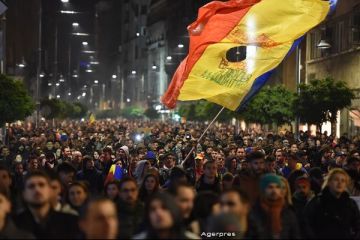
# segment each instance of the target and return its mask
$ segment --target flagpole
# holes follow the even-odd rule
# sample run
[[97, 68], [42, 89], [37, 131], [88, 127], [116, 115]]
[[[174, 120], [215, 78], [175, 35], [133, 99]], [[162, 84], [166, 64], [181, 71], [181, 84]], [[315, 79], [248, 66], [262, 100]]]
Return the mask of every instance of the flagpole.
[[182, 161], [181, 166], [185, 165], [184, 164], [191, 155], [192, 153], [195, 149], [195, 148], [201, 141], [207, 132], [217, 119], [223, 111], [225, 108], [226, 107], [222, 107], [215, 117], [213, 119], [209, 124], [200, 137], [197, 141], [196, 144], [196, 146], [193, 146], [189, 153], [187, 154], [186, 158]]

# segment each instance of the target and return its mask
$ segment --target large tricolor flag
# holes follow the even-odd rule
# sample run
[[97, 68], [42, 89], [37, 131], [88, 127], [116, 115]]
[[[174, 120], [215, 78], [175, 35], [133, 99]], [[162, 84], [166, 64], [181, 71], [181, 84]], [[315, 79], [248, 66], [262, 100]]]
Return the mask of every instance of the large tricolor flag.
[[[168, 90], [162, 98], [162, 102], [169, 108], [174, 108], [178, 99], [183, 101], [205, 99], [223, 106], [231, 110], [237, 110], [255, 94], [264, 84], [274, 69], [278, 66], [291, 50], [295, 48], [304, 34], [324, 20], [336, 0], [327, 1], [319, 0], [230, 0], [226, 2], [215, 1], [208, 4], [199, 9], [198, 19], [188, 27], [190, 38], [189, 53], [177, 69]], [[234, 61], [227, 56], [230, 49], [236, 49], [243, 54], [241, 61]]]
[[123, 170], [119, 165], [113, 164], [111, 166], [107, 176], [105, 180], [104, 185], [105, 185], [110, 182], [116, 180], [121, 180], [123, 176]]

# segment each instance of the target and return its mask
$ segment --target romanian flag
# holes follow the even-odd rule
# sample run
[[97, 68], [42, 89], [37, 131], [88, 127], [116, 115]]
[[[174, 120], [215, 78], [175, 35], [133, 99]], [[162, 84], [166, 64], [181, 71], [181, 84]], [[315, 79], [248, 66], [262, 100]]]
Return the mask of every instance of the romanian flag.
[[[238, 110], [245, 103], [262, 87], [273, 71], [282, 61], [300, 42], [302, 36], [325, 19], [333, 5], [335, 0], [330, 1], [316, 0], [230, 0], [226, 2], [215, 1], [208, 4], [199, 9], [198, 19], [188, 27], [190, 38], [189, 52], [176, 71], [168, 89], [161, 101], [169, 108], [174, 108], [177, 100], [187, 101], [205, 99], [223, 106], [231, 110]], [[237, 49], [237, 54], [242, 58], [234, 60], [229, 58], [229, 49]]]
[[104, 183], [105, 186], [108, 182], [114, 181], [112, 180], [121, 180], [123, 176], [123, 170], [119, 165], [113, 164], [110, 169]]
[[92, 113], [90, 113], [89, 120], [90, 125], [91, 124], [95, 123], [96, 119], [94, 114]]

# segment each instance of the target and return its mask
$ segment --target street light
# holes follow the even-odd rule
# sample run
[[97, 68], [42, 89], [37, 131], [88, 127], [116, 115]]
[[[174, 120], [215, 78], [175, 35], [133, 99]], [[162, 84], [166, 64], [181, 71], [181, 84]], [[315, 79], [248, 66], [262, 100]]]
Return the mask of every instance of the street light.
[[57, 88], [59, 85], [60, 87], [60, 83], [56, 83]]
[[139, 37], [140, 35], [139, 31], [138, 33], [137, 31], [136, 36]]
[[52, 83], [48, 83], [48, 86], [52, 86]]
[[88, 42], [82, 42], [83, 47], [84, 46], [87, 46], [88, 44]]
[[167, 56], [167, 58], [166, 59], [170, 61], [171, 59], [172, 61], [172, 56]]
[[115, 79], [117, 78], [117, 75], [113, 74], [115, 75], [112, 75], [112, 78]]
[[85, 97], [86, 95], [85, 91], [84, 93], [83, 91], [82, 96]]
[[77, 78], [79, 76], [76, 74], [71, 75], [75, 78]]
[[154, 64], [152, 67], [153, 70], [156, 70], [157, 68], [156, 64], [155, 66]]
[[55, 96], [59, 99], [60, 97], [60, 95]]
[[76, 33], [72, 33], [72, 35], [79, 36], [90, 36], [90, 34], [88, 33], [74, 32]]
[[91, 69], [87, 69], [86, 72], [88, 73], [92, 73], [94, 71]]
[[98, 80], [94, 80], [94, 83], [97, 84], [100, 82]]
[[330, 44], [325, 40], [320, 40], [319, 45], [318, 43], [317, 48], [322, 49], [327, 49], [331, 48], [331, 44]]
[[130, 103], [131, 102], [130, 98], [127, 98], [127, 102]]
[[81, 52], [91, 54], [95, 53], [95, 51], [90, 50], [86, 50]]
[[179, 45], [178, 43], [178, 48], [184, 48], [184, 45], [180, 43]]
[[70, 91], [68, 94], [68, 96], [71, 96], [72, 95]]
[[61, 0], [62, 3], [68, 3], [70, 1], [68, 0]]
[[60, 77], [59, 81], [61, 82], [65, 82], [65, 80], [61, 74]]
[[79, 23], [75, 22], [71, 24], [73, 25], [71, 26], [75, 27], [79, 27]]
[[42, 78], [46, 75], [45, 74], [44, 72], [41, 72], [39, 76]]
[[131, 73], [133, 74], [131, 75], [135, 75], [136, 73], [136, 71], [134, 69]]

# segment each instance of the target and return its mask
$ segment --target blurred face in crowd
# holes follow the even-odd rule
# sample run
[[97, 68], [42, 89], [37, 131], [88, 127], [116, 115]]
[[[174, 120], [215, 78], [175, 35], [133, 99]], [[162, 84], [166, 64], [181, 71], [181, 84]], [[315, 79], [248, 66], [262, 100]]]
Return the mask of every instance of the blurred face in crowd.
[[125, 159], [126, 158], [126, 154], [124, 150], [120, 148], [117, 152], [118, 158]]
[[265, 198], [270, 201], [276, 201], [283, 197], [284, 194], [283, 189], [280, 185], [273, 183], [271, 183], [266, 187], [265, 192]]
[[111, 199], [112, 200], [116, 199], [119, 195], [119, 190], [116, 184], [112, 183], [114, 184], [109, 184], [106, 189], [106, 193], [107, 197]]
[[292, 144], [290, 149], [291, 153], [295, 153], [294, 154], [298, 152], [298, 148], [296, 144]]
[[175, 165], [175, 160], [176, 160], [174, 156], [170, 155], [168, 156], [167, 157], [165, 162], [165, 166], [169, 169], [173, 168]]
[[89, 159], [86, 163], [86, 169], [90, 170], [94, 169], [95, 165], [95, 163], [93, 159]]
[[271, 172], [276, 172], [275, 168], [276, 166], [276, 165], [275, 161], [267, 161], [266, 163], [265, 161], [265, 166], [266, 172], [273, 173]]
[[354, 161], [350, 164], [348, 164], [348, 168], [351, 170], [356, 170], [354, 171], [360, 172], [360, 161]]
[[34, 208], [38, 208], [42, 207], [48, 203], [50, 203], [51, 193], [51, 189], [49, 183], [47, 179], [41, 176], [34, 176], [30, 178], [25, 182], [25, 183], [23, 196], [25, 201], [30, 207]]
[[6, 147], [5, 146], [2, 150], [2, 156], [6, 157], [9, 156], [10, 152], [8, 148]]
[[29, 160], [28, 168], [31, 172], [31, 170], [35, 170], [39, 168], [39, 164], [38, 159], [34, 158]]
[[50, 181], [51, 195], [51, 196], [50, 200], [53, 205], [57, 204], [59, 200], [61, 195], [62, 187], [60, 181], [59, 181], [55, 179]]
[[180, 186], [177, 190], [177, 195], [176, 193], [175, 201], [177, 205], [180, 209], [182, 216], [184, 219], [188, 219], [190, 217], [193, 207], [193, 206], [195, 195], [194, 191], [192, 187], [182, 186]]
[[311, 190], [310, 183], [307, 183], [301, 182], [297, 184], [296, 187], [296, 191], [300, 193], [300, 194], [304, 196], [308, 196], [310, 194]]
[[330, 178], [328, 182], [328, 186], [331, 192], [337, 195], [341, 194], [347, 190], [348, 180], [347, 178], [344, 174], [338, 173], [336, 174], [335, 174]]
[[22, 175], [24, 171], [24, 168], [22, 164], [17, 164], [15, 168], [15, 172], [19, 175]]
[[47, 142], [46, 147], [48, 151], [49, 149], [49, 151], [53, 149], [54, 145], [53, 147], [53, 142], [49, 142], [51, 141]]
[[63, 156], [66, 158], [70, 157], [71, 155], [71, 151], [69, 147], [65, 147], [67, 148], [64, 148], [63, 152]]
[[11, 209], [11, 203], [4, 195], [0, 193], [0, 220], [1, 222], [5, 221], [6, 218], [9, 213], [10, 215]]
[[77, 151], [73, 153], [73, 160], [71, 160], [75, 163], [76, 163], [80, 164], [82, 161], [82, 156], [81, 152]]
[[218, 156], [218, 152], [216, 151], [212, 151], [211, 154], [212, 159], [215, 160], [216, 160], [217, 156]]
[[230, 191], [225, 193], [221, 195], [220, 202], [221, 208], [221, 212], [227, 213], [231, 213], [235, 214], [239, 217], [247, 216], [249, 209], [249, 205], [243, 202], [241, 198], [238, 193]]
[[136, 182], [128, 181], [124, 183], [123, 183], [121, 188], [120, 191], [120, 199], [128, 204], [133, 205], [137, 202], [138, 198], [138, 190]]
[[288, 159], [288, 164], [289, 168], [294, 170], [295, 169], [296, 169], [297, 164], [297, 160], [291, 157], [291, 158]]
[[264, 173], [265, 169], [265, 162], [263, 158], [258, 158], [260, 159], [253, 159], [250, 163], [251, 168], [256, 174], [260, 174]]
[[72, 185], [69, 189], [68, 195], [70, 203], [74, 206], [77, 207], [81, 207], [85, 202], [87, 198], [87, 194], [85, 190], [81, 186], [75, 185], [73, 187]]
[[99, 201], [91, 203], [88, 207], [88, 210], [84, 219], [80, 221], [80, 229], [84, 232], [87, 239], [116, 239], [118, 232], [118, 219], [116, 213], [116, 207], [114, 203], [109, 200], [102, 200], [104, 201]]
[[284, 158], [283, 153], [281, 150], [277, 150], [275, 154], [276, 160], [278, 163], [283, 163], [284, 162]]
[[6, 189], [10, 189], [11, 183], [12, 185], [12, 180], [10, 175], [9, 175], [8, 171], [4, 170], [0, 170], [0, 186], [5, 188]]
[[95, 160], [99, 159], [99, 157], [100, 157], [98, 152], [95, 151], [93, 155], [93, 156]]
[[59, 171], [59, 176], [63, 185], [66, 186], [70, 185], [73, 181], [75, 176], [75, 173], [73, 172], [69, 172], [61, 171], [60, 173]]
[[210, 179], [214, 179], [216, 177], [217, 171], [217, 167], [215, 163], [213, 162], [211, 163], [207, 163], [204, 168], [204, 173], [205, 177], [209, 178]]
[[150, 176], [146, 178], [145, 183], [145, 188], [147, 191], [151, 193], [152, 192], [153, 192], [156, 186], [157, 181], [156, 181], [155, 177], [151, 176]]
[[151, 226], [156, 230], [160, 231], [163, 230], [171, 229], [174, 223], [172, 217], [172, 216], [169, 210], [165, 208], [164, 204], [159, 200], [154, 199], [150, 204], [149, 209], [149, 217]]
[[246, 155], [245, 149], [243, 148], [238, 148], [236, 152], [236, 155], [240, 160], [245, 159]]
[[225, 161], [224, 157], [220, 154], [219, 154], [216, 159], [217, 167], [219, 169], [223, 168], [225, 163]]

